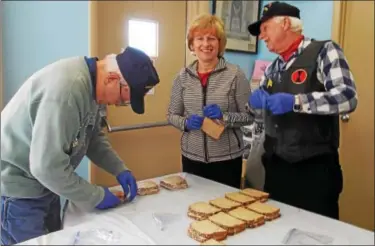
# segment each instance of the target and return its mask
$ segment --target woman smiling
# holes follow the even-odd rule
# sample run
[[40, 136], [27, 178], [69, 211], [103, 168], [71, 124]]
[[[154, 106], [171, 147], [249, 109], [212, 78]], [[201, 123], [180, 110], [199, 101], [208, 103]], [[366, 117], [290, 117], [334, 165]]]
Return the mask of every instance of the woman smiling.
[[[189, 28], [187, 36], [188, 48], [197, 58], [193, 63], [182, 69], [175, 79], [173, 84], [171, 98], [168, 111], [168, 119], [171, 124], [183, 132], [181, 144], [183, 171], [228, 185], [239, 188], [241, 179], [242, 163], [242, 156], [244, 149], [240, 127], [249, 124], [252, 120], [245, 108], [250, 90], [250, 85], [243, 71], [236, 65], [228, 63], [223, 57], [226, 44], [226, 37], [223, 22], [215, 16], [206, 14], [197, 18]], [[205, 134], [201, 129], [204, 117], [216, 120], [222, 120], [225, 124], [225, 129], [220, 139], [216, 140]]]

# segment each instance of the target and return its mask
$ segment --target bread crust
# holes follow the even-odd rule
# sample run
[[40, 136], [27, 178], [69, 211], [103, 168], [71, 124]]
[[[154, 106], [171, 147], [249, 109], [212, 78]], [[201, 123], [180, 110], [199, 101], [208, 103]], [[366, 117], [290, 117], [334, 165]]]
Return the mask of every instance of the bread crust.
[[[204, 202], [196, 202], [198, 203], [194, 203], [189, 206], [188, 211], [196, 215], [203, 216], [209, 216], [213, 215], [222, 211], [222, 210], [216, 207], [215, 207], [208, 203]], [[204, 206], [209, 207], [211, 211], [210, 213], [203, 212], [199, 211], [196, 210], [196, 207], [199, 207], [199, 204], [204, 204]]]
[[[209, 234], [201, 233], [194, 229], [193, 224], [197, 224], [197, 222], [193, 222], [193, 223], [191, 223], [188, 229], [188, 235], [193, 239], [199, 242], [203, 242], [210, 239], [214, 239], [218, 241], [222, 241], [222, 240], [226, 239], [228, 234], [226, 230], [222, 228], [221, 229], [217, 227], [219, 231], [213, 232], [215, 233]], [[215, 223], [211, 223], [209, 224], [213, 224]]]
[[137, 183], [138, 188], [137, 193], [137, 194], [141, 196], [155, 194], [159, 192], [160, 190], [159, 185], [153, 181], [151, 180], [147, 180], [145, 181], [141, 181]]
[[[246, 207], [243, 207], [239, 208], [229, 211], [228, 214], [235, 218], [236, 218], [245, 222], [247, 228], [254, 228], [262, 225], [265, 224], [265, 219], [264, 215], [256, 213], [245, 208]], [[239, 209], [244, 210], [246, 214], [246, 212], [252, 212], [252, 214], [254, 218], [250, 220], [247, 220], [245, 216], [242, 217], [238, 216], [239, 212], [235, 213], [237, 212], [234, 211]]]
[[176, 175], [174, 176], [167, 177], [160, 181], [160, 186], [166, 189], [171, 190], [177, 190], [189, 188], [186, 180], [180, 176]]
[[269, 197], [269, 193], [253, 189], [249, 188], [248, 188], [238, 191], [242, 194], [252, 197], [261, 202], [265, 202], [267, 201]]
[[[245, 221], [238, 219], [233, 217], [228, 214], [222, 212], [222, 213], [217, 214], [208, 218], [211, 222], [228, 231], [228, 235], [233, 235], [241, 232], [245, 230], [247, 225]], [[231, 226], [224, 224], [217, 219], [217, 217], [220, 217], [221, 215], [225, 217], [229, 217], [234, 219], [239, 222], [238, 223], [237, 225]]]
[[158, 188], [152, 188], [150, 189], [146, 188], [144, 189], [138, 189], [137, 194], [141, 196], [148, 195], [156, 194], [159, 193], [160, 189]]
[[[247, 208], [247, 209], [257, 213], [260, 214], [264, 215], [266, 221], [271, 221], [280, 217], [281, 216], [280, 211], [280, 209], [267, 204], [262, 203], [260, 202], [256, 202], [258, 203], [251, 204], [245, 207]], [[270, 207], [272, 210], [271, 212], [268, 212], [267, 211], [262, 209], [263, 206], [268, 208], [268, 210], [269, 211]]]
[[199, 215], [194, 213], [190, 211], [188, 211], [187, 215], [192, 219], [198, 221], [204, 220], [208, 218], [208, 215]]
[[[223, 198], [219, 198], [212, 200], [209, 201], [209, 204], [217, 208], [221, 209], [222, 212], [229, 212], [229, 211], [239, 207], [241, 206], [241, 204], [237, 202], [235, 202], [224, 197]], [[230, 201], [233, 206], [228, 208], [226, 207], [222, 207], [218, 204], [221, 204], [217, 201], [220, 200], [226, 200]]]
[[224, 246], [225, 244], [222, 242], [217, 241], [213, 239], [208, 239], [210, 240], [207, 240], [201, 243], [200, 245], [213, 245], [217, 246], [222, 245]]
[[237, 202], [244, 206], [248, 205], [256, 201], [257, 199], [254, 198], [238, 192], [233, 192], [229, 193], [226, 193], [224, 197], [235, 202]]

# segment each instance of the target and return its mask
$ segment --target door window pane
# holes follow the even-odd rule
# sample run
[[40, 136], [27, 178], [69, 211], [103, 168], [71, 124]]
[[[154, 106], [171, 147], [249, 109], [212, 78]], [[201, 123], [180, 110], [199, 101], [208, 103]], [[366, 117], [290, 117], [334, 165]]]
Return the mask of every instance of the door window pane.
[[129, 40], [128, 45], [132, 47], [137, 48], [145, 52], [149, 56], [155, 58], [158, 56], [158, 23], [154, 21], [147, 20], [131, 19], [128, 23], [129, 32], [128, 35]]

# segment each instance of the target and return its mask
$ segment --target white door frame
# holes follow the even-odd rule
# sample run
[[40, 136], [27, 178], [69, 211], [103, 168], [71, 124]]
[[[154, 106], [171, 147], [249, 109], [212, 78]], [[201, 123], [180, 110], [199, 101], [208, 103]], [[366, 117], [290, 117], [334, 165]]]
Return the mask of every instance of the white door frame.
[[[3, 82], [3, 61], [4, 63], [3, 56], [3, 51], [2, 46], [3, 48], [2, 38], [2, 34], [3, 30], [2, 29], [2, 25], [0, 25], [0, 52], [1, 56], [0, 71], [0, 110], [2, 110], [4, 105], [4, 94], [3, 87], [4, 89]], [[0, 5], [0, 21], [2, 20], [3, 10], [3, 2], [1, 2]]]

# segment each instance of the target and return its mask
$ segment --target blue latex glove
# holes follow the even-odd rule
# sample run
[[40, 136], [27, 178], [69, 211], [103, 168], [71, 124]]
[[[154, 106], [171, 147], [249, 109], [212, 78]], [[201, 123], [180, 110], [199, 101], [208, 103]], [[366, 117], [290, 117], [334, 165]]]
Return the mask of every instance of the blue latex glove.
[[120, 199], [115, 195], [111, 192], [110, 192], [108, 188], [103, 188], [105, 193], [104, 196], [103, 200], [95, 207], [98, 209], [106, 209], [115, 207], [121, 203]]
[[267, 92], [263, 89], [256, 89], [249, 97], [248, 102], [249, 106], [253, 108], [254, 109], [266, 109], [267, 107], [267, 103], [266, 103], [269, 96], [268, 92]]
[[195, 115], [191, 115], [188, 119], [187, 117], [186, 124], [186, 128], [189, 130], [199, 130], [201, 127], [203, 123], [204, 118], [201, 116], [194, 114]]
[[[126, 200], [131, 201], [136, 197], [138, 188], [137, 185], [136, 180], [132, 174], [129, 170], [127, 170], [122, 172], [116, 177], [118, 182], [119, 182], [122, 187], [125, 194], [125, 198], [129, 198]], [[130, 197], [129, 195], [130, 192]]]
[[275, 115], [278, 115], [293, 111], [293, 108], [295, 99], [293, 94], [285, 93], [276, 93], [268, 97], [267, 102], [267, 106], [270, 111]]
[[209, 118], [212, 119], [222, 119], [223, 117], [222, 111], [221, 111], [220, 107], [216, 104], [212, 104], [205, 106], [203, 109], [204, 116]]

